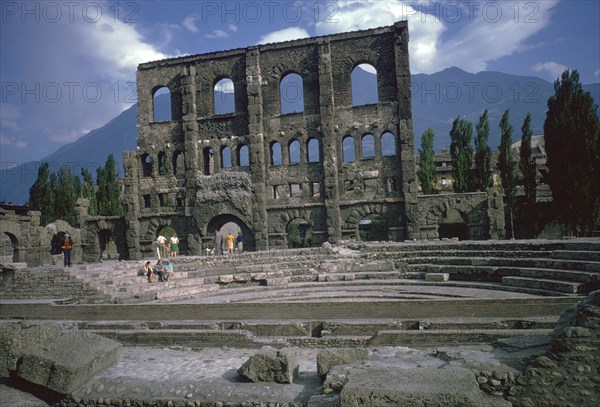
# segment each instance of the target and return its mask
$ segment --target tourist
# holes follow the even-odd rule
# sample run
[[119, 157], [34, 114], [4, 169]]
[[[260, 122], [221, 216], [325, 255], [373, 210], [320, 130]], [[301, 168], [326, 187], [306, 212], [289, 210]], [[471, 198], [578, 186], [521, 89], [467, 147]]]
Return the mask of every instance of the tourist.
[[177, 256], [179, 240], [176, 234], [174, 234], [170, 239], [170, 255], [173, 259], [174, 258]]
[[159, 235], [156, 240], [158, 242], [159, 246], [160, 253], [159, 258], [163, 258], [167, 257], [167, 252], [168, 254], [169, 249], [166, 244], [167, 239], [163, 236]]
[[71, 267], [71, 259], [72, 241], [69, 234], [65, 234], [65, 238], [62, 246], [64, 257], [64, 267]]
[[160, 245], [157, 239], [152, 242], [152, 252], [157, 255], [157, 259], [159, 259], [160, 261], [161, 257]]
[[165, 281], [169, 281], [173, 278], [174, 274], [174, 271], [172, 262], [169, 258], [165, 260], [164, 269], [164, 277]]
[[228, 254], [233, 254], [234, 244], [235, 239], [231, 232], [228, 232], [226, 239]]
[[162, 263], [162, 259], [158, 259], [157, 262], [153, 268], [153, 271], [155, 275], [158, 275], [159, 279], [160, 282], [166, 281], [164, 279], [165, 272], [165, 269]]
[[236, 238], [237, 243], [237, 247], [238, 253], [242, 253], [243, 251], [243, 235], [241, 230], [240, 230], [237, 236], [237, 240]]
[[150, 261], [147, 261], [144, 266], [144, 270], [146, 277], [147, 275], [148, 283], [153, 283], [155, 278], [154, 272]]
[[215, 236], [214, 241], [216, 253], [216, 255], [221, 255], [223, 254], [222, 247], [222, 237], [220, 233], [220, 228], [219, 228], [215, 230]]

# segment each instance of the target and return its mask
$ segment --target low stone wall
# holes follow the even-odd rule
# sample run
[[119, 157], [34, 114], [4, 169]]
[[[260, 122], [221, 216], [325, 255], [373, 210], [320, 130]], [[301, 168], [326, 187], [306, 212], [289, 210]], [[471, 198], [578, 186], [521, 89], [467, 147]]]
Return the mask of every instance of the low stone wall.
[[49, 266], [21, 269], [13, 271], [0, 273], [0, 296], [3, 300], [18, 299], [33, 299], [68, 298], [81, 303], [103, 303], [110, 300], [110, 296], [101, 294], [89, 285], [76, 279], [62, 268]]

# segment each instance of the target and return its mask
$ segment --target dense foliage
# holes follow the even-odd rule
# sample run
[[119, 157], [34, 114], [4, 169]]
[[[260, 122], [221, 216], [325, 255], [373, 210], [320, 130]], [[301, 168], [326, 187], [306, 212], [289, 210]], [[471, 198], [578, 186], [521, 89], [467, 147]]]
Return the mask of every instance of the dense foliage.
[[423, 134], [421, 140], [421, 147], [419, 150], [420, 160], [419, 169], [417, 174], [422, 190], [423, 194], [433, 194], [435, 191], [435, 175], [436, 173], [435, 156], [433, 145], [434, 133], [432, 129], [427, 129]]

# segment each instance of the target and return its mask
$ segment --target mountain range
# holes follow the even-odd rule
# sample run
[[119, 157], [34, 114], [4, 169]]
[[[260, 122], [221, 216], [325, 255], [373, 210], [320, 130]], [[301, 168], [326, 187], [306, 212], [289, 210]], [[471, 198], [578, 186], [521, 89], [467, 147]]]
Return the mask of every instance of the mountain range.
[[[421, 134], [428, 128], [435, 130], [434, 147], [436, 151], [449, 148], [450, 143], [449, 132], [456, 117], [461, 116], [473, 123], [474, 128], [483, 113], [487, 108], [490, 128], [488, 144], [495, 151], [500, 143], [499, 123], [503, 113], [508, 109], [513, 130], [513, 141], [520, 139], [523, 120], [529, 111], [532, 115], [531, 127], [534, 134], [542, 134], [548, 98], [554, 94], [553, 83], [534, 77], [512, 75], [490, 71], [473, 74], [454, 67], [432, 74], [412, 74], [412, 110], [416, 153], [420, 147]], [[83, 166], [95, 174], [95, 169], [104, 165], [109, 154], [113, 154], [122, 176], [122, 151], [135, 151], [137, 142], [137, 103], [101, 127], [91, 131], [74, 142], [63, 146], [55, 152], [39, 161], [25, 163], [13, 168], [0, 170], [0, 201], [23, 204], [28, 200], [29, 189], [35, 180], [40, 163], [49, 162], [52, 170], [57, 171], [62, 165], [69, 165], [75, 174], [79, 175]], [[169, 105], [167, 95], [160, 95], [156, 97], [157, 117], [164, 117]], [[600, 100], [600, 82], [589, 85], [584, 85], [584, 89], [590, 92], [596, 102]], [[361, 70], [356, 78], [358, 84], [373, 83], [373, 74]], [[359, 85], [352, 90], [358, 94], [357, 100], [361, 100], [365, 88]], [[230, 94], [215, 98], [231, 105]], [[217, 106], [217, 113], [222, 109], [227, 107]]]

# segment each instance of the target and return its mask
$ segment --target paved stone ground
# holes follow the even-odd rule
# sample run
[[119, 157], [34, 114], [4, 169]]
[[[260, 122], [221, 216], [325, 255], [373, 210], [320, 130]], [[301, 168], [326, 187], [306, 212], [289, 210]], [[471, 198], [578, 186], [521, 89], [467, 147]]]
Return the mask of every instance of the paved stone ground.
[[[162, 400], [204, 402], [240, 403], [244, 402], [299, 403], [306, 405], [311, 396], [321, 394], [323, 390], [317, 374], [316, 356], [320, 349], [308, 348], [298, 348], [300, 366], [299, 375], [293, 384], [259, 383], [248, 382], [237, 374], [237, 369], [252, 355], [256, 353], [256, 349], [212, 348], [197, 350], [173, 347], [169, 348], [127, 347], [122, 350], [120, 358], [114, 365], [96, 374], [74, 393], [75, 399], [111, 400]], [[518, 371], [522, 366], [523, 358], [541, 349], [537, 347], [503, 350], [487, 345], [478, 346], [442, 347], [427, 349], [414, 349], [403, 347], [369, 347], [369, 356], [362, 364], [369, 366], [391, 365], [408, 369], [423, 367], [440, 367], [446, 364], [468, 368], [474, 370]], [[0, 407], [35, 407], [46, 405], [28, 395], [0, 386]], [[533, 341], [533, 345], [539, 345], [538, 341]]]

